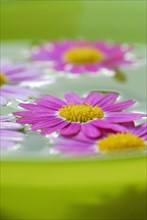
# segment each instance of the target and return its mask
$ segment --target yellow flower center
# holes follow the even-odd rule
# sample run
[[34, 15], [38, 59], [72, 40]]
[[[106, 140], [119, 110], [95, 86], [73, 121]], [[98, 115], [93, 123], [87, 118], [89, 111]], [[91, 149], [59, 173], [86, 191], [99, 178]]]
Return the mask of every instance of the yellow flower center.
[[104, 112], [102, 110], [99, 106], [92, 106], [88, 103], [84, 104], [75, 104], [73, 103], [67, 106], [63, 106], [59, 111], [59, 115], [64, 118], [68, 121], [77, 122], [83, 123], [94, 119], [97, 118], [102, 118], [104, 116]]
[[75, 47], [70, 49], [66, 52], [65, 52], [64, 56], [64, 60], [67, 62], [73, 63], [75, 64], [79, 64], [79, 65], [81, 64], [96, 63], [102, 60], [103, 60], [104, 56], [100, 50], [99, 52], [99, 50], [92, 47]]
[[4, 85], [7, 81], [7, 77], [4, 75], [6, 74], [0, 73], [0, 86]]
[[141, 149], [145, 148], [146, 144], [144, 140], [141, 138], [128, 132], [129, 133], [122, 133], [112, 134], [108, 135], [108, 137], [101, 139], [97, 144], [100, 150], [107, 153], [110, 152], [119, 151]]

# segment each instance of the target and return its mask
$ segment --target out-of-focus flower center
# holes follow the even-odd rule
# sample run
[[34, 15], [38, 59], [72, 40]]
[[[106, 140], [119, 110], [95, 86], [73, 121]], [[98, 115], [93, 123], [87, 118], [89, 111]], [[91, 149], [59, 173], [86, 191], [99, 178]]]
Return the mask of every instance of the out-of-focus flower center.
[[72, 48], [65, 52], [64, 56], [64, 60], [67, 62], [73, 63], [76, 64], [85, 64], [96, 63], [102, 60], [103, 60], [104, 56], [102, 52], [97, 49], [96, 49], [92, 47], [75, 47], [73, 48]]
[[59, 115], [64, 118], [68, 121], [74, 122], [78, 122], [83, 123], [92, 120], [96, 118], [103, 118], [104, 114], [104, 113], [100, 107], [98, 106], [92, 106], [88, 103], [84, 104], [75, 104], [73, 103], [67, 106], [63, 106], [59, 111]]
[[6, 74], [0, 73], [0, 86], [4, 85], [7, 81], [7, 77], [4, 75]]
[[100, 150], [107, 153], [108, 152], [120, 151], [129, 150], [133, 150], [141, 149], [145, 148], [146, 144], [144, 140], [141, 138], [128, 132], [129, 133], [122, 133], [112, 134], [108, 135], [108, 137], [101, 139], [97, 144]]

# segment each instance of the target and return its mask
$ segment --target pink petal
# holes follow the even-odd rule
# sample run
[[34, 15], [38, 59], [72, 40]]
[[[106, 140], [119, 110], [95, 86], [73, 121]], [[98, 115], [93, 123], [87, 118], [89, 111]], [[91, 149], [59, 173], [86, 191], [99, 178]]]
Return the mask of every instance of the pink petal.
[[60, 118], [52, 117], [51, 119], [49, 116], [49, 118], [45, 120], [45, 118], [43, 122], [43, 120], [39, 120], [41, 121], [31, 126], [33, 127], [31, 127], [33, 131], [34, 130], [44, 129], [49, 127], [53, 127], [63, 122], [64, 120]]
[[40, 112], [36, 112], [36, 114], [33, 113], [35, 112], [26, 111], [14, 112], [13, 114], [16, 116], [21, 116], [35, 118], [42, 118], [50, 116], [54, 116], [55, 115], [55, 111], [47, 110], [48, 111]]
[[1, 139], [4, 139], [9, 138], [10, 141], [10, 137], [12, 141], [13, 140], [22, 139], [24, 136], [24, 134], [20, 132], [12, 130], [0, 130]]
[[89, 145], [88, 145], [84, 143], [83, 144], [79, 142], [73, 141], [72, 143], [64, 144], [62, 143], [61, 145], [60, 142], [53, 147], [53, 148], [57, 150], [65, 153], [70, 154], [73, 156], [76, 155], [76, 156], [79, 155], [90, 155], [95, 153], [95, 148], [93, 146]]
[[71, 93], [66, 93], [65, 96], [65, 98], [69, 104], [73, 103], [78, 104], [80, 104], [82, 101], [81, 97], [77, 94], [73, 92], [69, 92]]
[[63, 128], [67, 126], [69, 123], [70, 122], [63, 121], [62, 123], [58, 124], [57, 125], [53, 127], [49, 127], [45, 129], [43, 129], [41, 133], [42, 135], [46, 135], [52, 133], [56, 131], [58, 131]]
[[88, 73], [86, 72], [90, 73], [94, 73], [98, 71], [98, 68], [96, 64], [87, 64], [83, 65], [85, 66], [85, 73]]
[[0, 122], [11, 120], [13, 117], [14, 116], [8, 115], [1, 115], [0, 118]]
[[120, 125], [116, 124], [112, 124], [109, 122], [105, 120], [102, 120], [98, 119], [91, 122], [91, 123], [95, 126], [99, 128], [112, 130], [121, 132], [125, 132], [129, 130], [128, 129]]
[[66, 63], [64, 70], [70, 72], [74, 74], [83, 74], [87, 72], [87, 71], [85, 67], [85, 65], [79, 65], [68, 63], [67, 65]]
[[133, 128], [135, 129], [132, 129], [133, 134], [137, 135], [138, 136], [142, 136], [146, 134], [147, 134], [147, 122], [145, 122], [135, 127]]
[[25, 109], [32, 111], [42, 111], [40, 110], [44, 111], [48, 111], [48, 108], [44, 107], [41, 106], [41, 107], [36, 104], [32, 104], [20, 103], [19, 106]]
[[90, 92], [84, 100], [84, 103], [90, 103], [90, 105], [94, 106], [102, 99], [103, 95], [101, 93], [95, 92], [91, 92], [91, 94]]
[[0, 128], [6, 130], [17, 130], [22, 129], [22, 125], [19, 124], [14, 122], [3, 122], [2, 121], [1, 126]]
[[140, 137], [143, 138], [145, 140], [147, 140], [147, 134], [143, 135]]
[[109, 112], [106, 118], [107, 121], [110, 122], [116, 122], [114, 123], [124, 122], [135, 121], [133, 120], [141, 119], [144, 115], [145, 114], [130, 112], [111, 112], [110, 114]]
[[125, 127], [131, 131], [133, 131], [131, 130], [135, 127], [135, 123], [132, 121], [130, 122], [125, 122], [119, 123], [120, 125]]
[[9, 76], [14, 75], [21, 75], [22, 73], [22, 72], [26, 71], [26, 68], [25, 67], [21, 65], [16, 65], [18, 66], [14, 65], [12, 68], [6, 71], [6, 74], [7, 76], [11, 75]]
[[4, 140], [1, 140], [1, 148], [3, 148], [12, 147], [16, 145], [17, 144], [13, 141], [7, 140], [2, 139]]
[[113, 112], [123, 110], [130, 107], [135, 104], [135, 101], [130, 100], [126, 100], [128, 101], [125, 101], [113, 104], [109, 105], [108, 105], [105, 107], [102, 108], [106, 111]]
[[38, 122], [43, 123], [47, 121], [46, 117], [44, 120], [42, 118], [41, 122], [40, 121], [39, 119], [38, 118], [24, 117], [25, 118], [21, 118], [17, 119], [17, 122], [21, 124], [35, 124], [35, 125], [37, 124], [40, 123]]
[[47, 125], [49, 120], [50, 122], [54, 120], [55, 120], [55, 116], [54, 115], [44, 116], [46, 117], [42, 116], [36, 115], [38, 116], [26, 117], [20, 118], [16, 121], [22, 124], [36, 124], [47, 123]]
[[39, 117], [39, 115], [35, 115], [37, 116], [32, 117], [34, 116], [30, 117], [25, 117], [17, 119], [17, 123], [18, 122], [22, 124], [38, 124], [45, 123], [49, 121], [53, 120], [57, 117], [53, 116], [49, 116], [44, 118], [45, 117]]
[[54, 66], [53, 66], [56, 71], [63, 71], [65, 68], [66, 63], [62, 61], [58, 60], [60, 61], [54, 63]]
[[0, 106], [3, 106], [7, 104], [8, 102], [7, 98], [3, 96], [0, 96]]
[[101, 133], [98, 128], [97, 128], [90, 123], [85, 123], [83, 124], [82, 125], [82, 131], [87, 137], [94, 138], [98, 138], [101, 134]]
[[48, 102], [54, 103], [55, 104], [59, 106], [60, 107], [65, 106], [63, 105], [67, 105], [67, 103], [59, 98], [58, 97], [46, 95], [47, 96], [43, 96], [42, 99]]
[[68, 126], [62, 129], [61, 128], [60, 134], [64, 136], [69, 136], [77, 134], [80, 130], [81, 129], [81, 125], [78, 123], [70, 123]]
[[97, 137], [96, 139], [92, 138], [93, 139], [89, 138], [91, 137], [85, 136], [83, 132], [79, 132], [76, 136], [72, 137], [72, 141], [73, 140], [84, 143], [94, 144], [95, 142], [96, 140], [97, 142]]
[[21, 87], [22, 86], [10, 85], [4, 85], [2, 88], [4, 89], [1, 91], [5, 92], [5, 94], [11, 95], [13, 97], [18, 95], [19, 97], [19, 95], [23, 97], [25, 97], [23, 98], [25, 101], [25, 98], [30, 96], [35, 96], [39, 94], [38, 92], [30, 89]]
[[39, 106], [44, 107], [55, 110], [58, 110], [62, 107], [58, 105], [59, 104], [49, 102], [45, 100], [41, 99], [37, 99], [39, 100], [36, 100], [37, 105], [41, 105]]
[[4, 97], [8, 99], [12, 99], [27, 100], [28, 98], [29, 97], [23, 94], [21, 94], [21, 91], [19, 91], [15, 93], [11, 91], [4, 91], [4, 90], [1, 92]]
[[105, 107], [111, 103], [112, 103], [117, 99], [118, 95], [113, 93], [107, 93], [109, 94], [105, 94], [102, 99], [98, 102], [98, 105], [103, 108], [104, 107]]

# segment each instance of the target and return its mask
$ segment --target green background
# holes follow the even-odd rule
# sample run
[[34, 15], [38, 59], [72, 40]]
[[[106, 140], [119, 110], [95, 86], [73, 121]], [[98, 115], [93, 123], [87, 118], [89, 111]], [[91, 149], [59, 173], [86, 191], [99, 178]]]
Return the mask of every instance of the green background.
[[[71, 220], [93, 220], [91, 219], [100, 220], [133, 220], [137, 219], [143, 220], [146, 216], [146, 157], [115, 160], [96, 160], [58, 161], [10, 161], [6, 160], [1, 162], [1, 206], [2, 210], [1, 215], [1, 219], [31, 219], [38, 220], [42, 219]], [[123, 42], [142, 43], [146, 43], [146, 33], [145, 22], [146, 11], [145, 6], [146, 2], [141, 0], [137, 1], [74, 1], [2, 1], [1, 6], [1, 40], [13, 40], [30, 39], [37, 43], [43, 39], [57, 39], [85, 37], [89, 39], [105, 39]]]
[[91, 1], [67, 0], [65, 1], [59, 0], [52, 1], [48, 0], [44, 1], [44, 0], [33, 1], [29, 0], [19, 1], [2, 1], [11, 3], [1, 3], [1, 35], [2, 39], [34, 39], [38, 40], [43, 39], [55, 39], [70, 38], [85, 37], [91, 39], [96, 39], [103, 38], [126, 42], [146, 42], [146, 27], [145, 29], [146, 21], [145, 17], [146, 15], [146, 6], [145, 8], [146, 1], [140, 0], [136, 1], [130, 0], [123, 0], [121, 1], [117, 0]]

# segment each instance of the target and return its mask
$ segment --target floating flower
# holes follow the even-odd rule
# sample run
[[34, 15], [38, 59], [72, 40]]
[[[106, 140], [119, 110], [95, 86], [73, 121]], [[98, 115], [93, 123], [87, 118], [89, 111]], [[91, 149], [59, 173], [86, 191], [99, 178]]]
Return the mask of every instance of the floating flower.
[[91, 72], [96, 72], [103, 68], [110, 70], [117, 70], [120, 66], [127, 65], [132, 63], [132, 61], [128, 59], [126, 55], [131, 51], [131, 47], [129, 46], [117, 44], [110, 44], [104, 41], [98, 41], [94, 42], [79, 40], [77, 41], [67, 41], [51, 42], [41, 46], [33, 48], [32, 53], [32, 59], [38, 61], [52, 61], [52, 66], [55, 70], [69, 72], [79, 74]]
[[18, 122], [24, 124], [32, 124], [31, 129], [35, 131], [40, 129], [42, 135], [46, 135], [56, 131], [59, 131], [61, 135], [66, 136], [72, 136], [77, 134], [81, 131], [86, 136], [92, 138], [98, 138], [101, 134], [101, 128], [109, 129], [114, 131], [123, 132], [127, 129], [116, 123], [132, 121], [142, 118], [145, 115], [141, 113], [129, 112], [122, 112], [122, 110], [132, 106], [135, 102], [131, 100], [124, 101], [120, 102], [116, 102], [118, 95], [114, 93], [110, 93], [104, 94], [96, 92], [89, 93], [85, 98], [81, 98], [78, 94], [70, 92], [65, 94], [65, 100], [61, 100], [60, 98], [54, 96], [48, 95], [44, 96], [40, 99], [31, 104], [27, 104], [23, 103], [19, 105], [23, 108], [28, 110], [20, 112], [13, 113], [17, 116], [21, 116], [23, 118], [18, 119]]
[[103, 129], [103, 133], [102, 137], [95, 139], [91, 139], [87, 137], [86, 137], [81, 133], [71, 138], [63, 137], [58, 137], [55, 141], [55, 145], [53, 148], [61, 152], [69, 154], [93, 154], [97, 153], [102, 154], [118, 152], [132, 151], [137, 150], [144, 150], [147, 146], [146, 139], [147, 141], [147, 124], [146, 122], [141, 124], [137, 126], [135, 126], [133, 122], [128, 122], [130, 123], [123, 123], [123, 127], [124, 126], [129, 130], [126, 132], [116, 132], [110, 133], [105, 130], [105, 132]]
[[12, 147], [16, 145], [16, 143], [20, 141], [24, 138], [24, 134], [21, 132], [18, 131], [23, 128], [21, 124], [14, 122], [12, 122], [13, 117], [8, 115], [2, 115], [4, 116], [0, 116], [0, 132], [1, 142], [1, 146], [0, 144], [1, 148], [3, 148]]
[[26, 88], [23, 88], [21, 85], [22, 83], [27, 82], [35, 81], [40, 79], [40, 75], [39, 71], [23, 64], [14, 64], [9, 61], [3, 60], [1, 61], [0, 76], [0, 88], [1, 92], [0, 97], [0, 105], [5, 105], [7, 104], [9, 99], [13, 99], [26, 100], [30, 97], [35, 96], [38, 94], [36, 91]]

